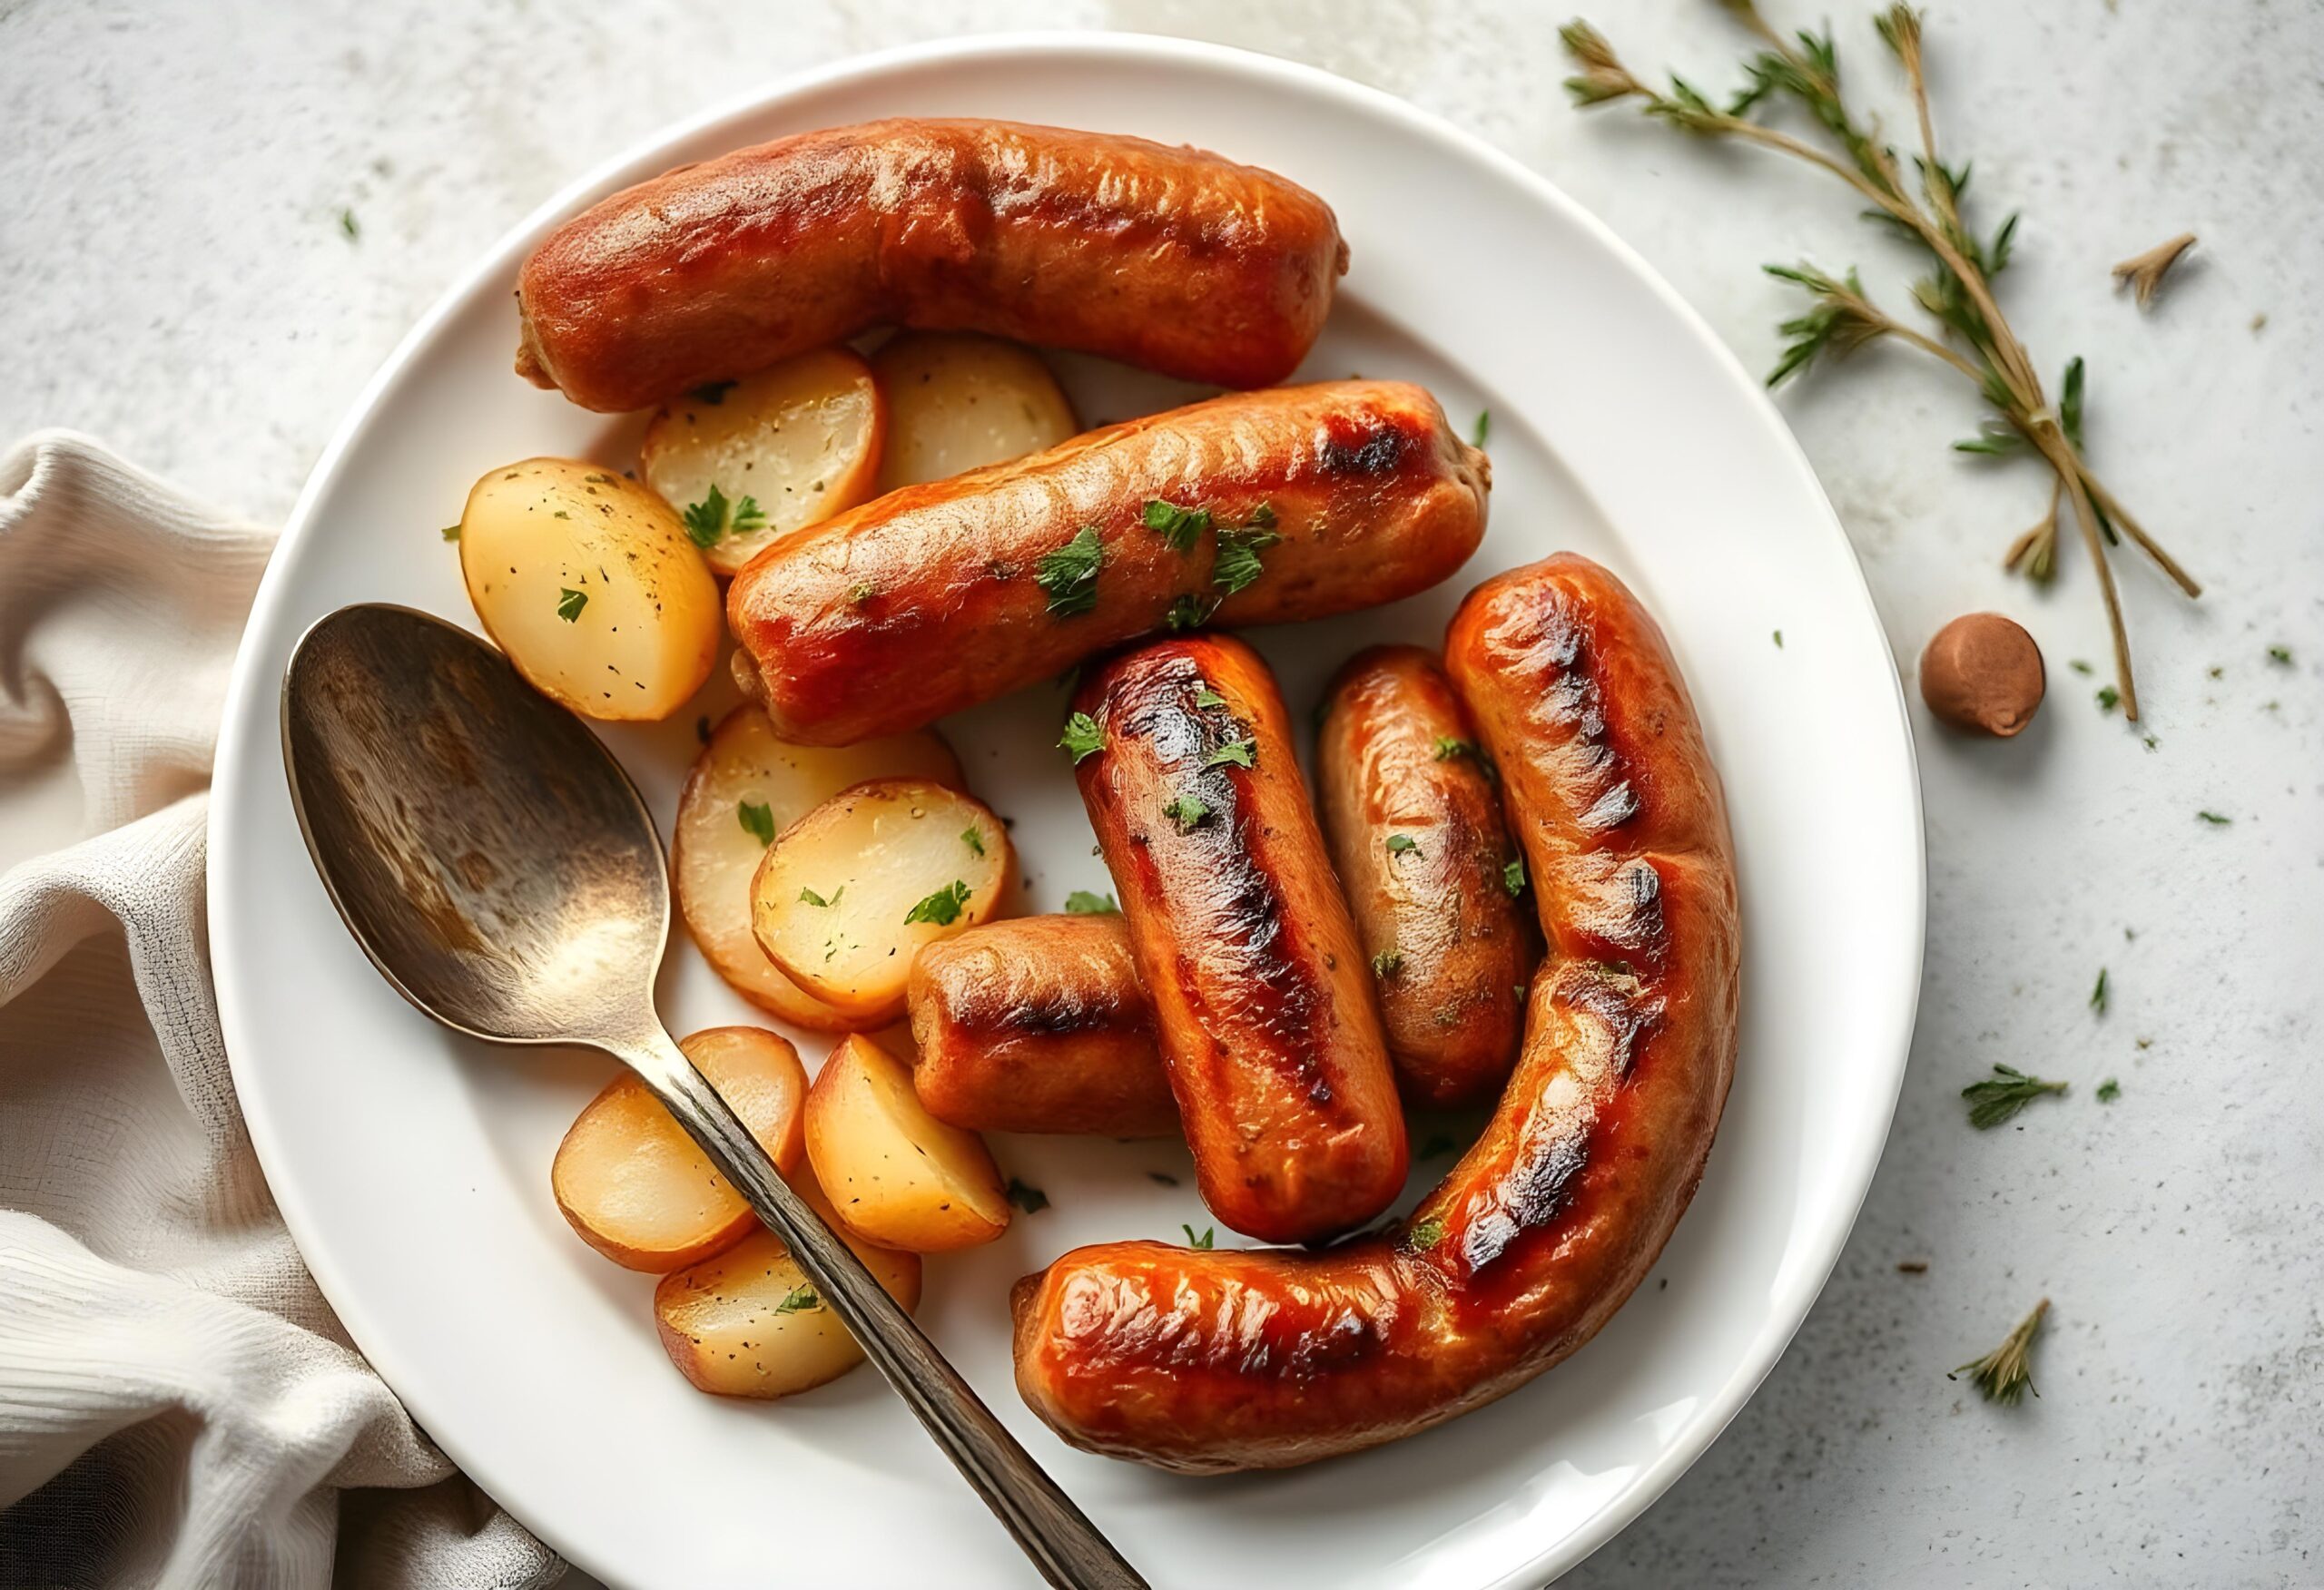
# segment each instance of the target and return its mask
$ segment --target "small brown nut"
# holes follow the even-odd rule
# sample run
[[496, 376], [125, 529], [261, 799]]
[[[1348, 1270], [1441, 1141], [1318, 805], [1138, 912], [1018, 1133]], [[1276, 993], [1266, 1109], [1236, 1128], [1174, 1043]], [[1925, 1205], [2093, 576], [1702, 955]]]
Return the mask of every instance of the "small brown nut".
[[2007, 617], [1990, 612], [1960, 615], [1937, 631], [1922, 655], [1919, 671], [1920, 688], [1926, 704], [1940, 720], [1964, 730], [2003, 738], [2016, 736], [2033, 719], [2045, 693], [2045, 668], [2035, 641], [2023, 627]]

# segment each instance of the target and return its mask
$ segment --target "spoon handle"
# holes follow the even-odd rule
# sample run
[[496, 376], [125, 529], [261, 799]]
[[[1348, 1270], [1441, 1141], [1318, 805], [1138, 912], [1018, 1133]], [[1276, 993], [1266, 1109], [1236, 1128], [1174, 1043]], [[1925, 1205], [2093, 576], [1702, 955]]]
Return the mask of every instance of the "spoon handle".
[[1050, 1584], [1065, 1590], [1148, 1590], [1146, 1583], [1004, 1427], [843, 1242], [784, 1183], [771, 1159], [731, 1109], [659, 1028], [643, 1039], [606, 1046], [635, 1072], [778, 1237], [875, 1364]]

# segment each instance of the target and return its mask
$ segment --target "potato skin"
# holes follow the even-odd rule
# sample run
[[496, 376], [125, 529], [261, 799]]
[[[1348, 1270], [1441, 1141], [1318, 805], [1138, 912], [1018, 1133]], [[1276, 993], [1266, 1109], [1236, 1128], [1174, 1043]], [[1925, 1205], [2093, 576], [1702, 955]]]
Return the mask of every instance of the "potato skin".
[[883, 324], [975, 331], [1088, 351], [1196, 381], [1257, 388], [1288, 378], [1324, 321], [1347, 253], [1328, 205], [1284, 178], [1195, 149], [1050, 127], [979, 120], [891, 120], [801, 133], [677, 169], [606, 198], [550, 233], [521, 267], [519, 374], [600, 412], [640, 408]]
[[[1040, 681], [1118, 643], [1165, 628], [1175, 604], [1192, 600], [1221, 625], [1298, 622], [1375, 605], [1424, 590], [1454, 572], [1483, 535], [1488, 469], [1483, 455], [1462, 442], [1430, 394], [1405, 382], [1344, 381], [1229, 396], [1086, 434], [1047, 452], [890, 494], [770, 547], [734, 578], [726, 601], [738, 677], [787, 740], [832, 745], [901, 731]], [[1039, 577], [1042, 562], [1088, 526], [1104, 548], [1088, 611], [1055, 613]], [[1264, 548], [1257, 578], [1230, 595], [1214, 585], [1219, 535], [1268, 516], [1280, 543]], [[1147, 503], [1209, 510], [1217, 525], [1183, 551], [1143, 521]]]
[[[1227, 637], [1191, 636], [1156, 643], [1109, 661], [1085, 681], [1075, 702], [1103, 731], [1103, 747], [1078, 762], [1077, 780], [1115, 883], [1206, 1203], [1228, 1226], [1271, 1242], [1309, 1242], [1338, 1234], [1381, 1212], [1403, 1187], [1409, 1151], [1366, 963], [1334, 879], [1295, 760], [1281, 698], [1263, 662], [1244, 643]], [[1221, 747], [1246, 740], [1252, 766], [1218, 760]], [[1204, 808], [1196, 821], [1167, 810], [1190, 798]], [[1221, 703], [1197, 704], [1206, 686]]]
[[1180, 1129], [1177, 1112], [1153, 1032], [1150, 1008], [1135, 970], [1126, 923], [1118, 914], [1031, 917], [989, 924], [925, 947], [914, 961], [908, 998], [915, 1045], [913, 1085], [926, 1108], [940, 1120], [971, 1130], [1138, 1137], [1174, 1135]]
[[1428, 1428], [1504, 1395], [1567, 1357], [1600, 1330], [1649, 1270], [1699, 1183], [1733, 1071], [1740, 949], [1733, 850], [1719, 785], [1675, 662], [1651, 618], [1610, 573], [1564, 554], [1490, 580], [1466, 599], [1447, 638], [1448, 668], [1500, 770], [1512, 829], [1525, 848], [1551, 958], [1531, 984], [1524, 1053], [1486, 1132], [1401, 1231], [1354, 1240], [1323, 1253], [1204, 1251], [1139, 1241], [1076, 1250], [1014, 1289], [1016, 1379], [1028, 1404], [1073, 1446], [1192, 1473], [1285, 1467], [1364, 1448]]
[[[1416, 1103], [1448, 1106], [1492, 1096], [1505, 1081], [1516, 1059], [1521, 1019], [1521, 989], [1540, 959], [1540, 938], [1503, 870], [1518, 855], [1502, 822], [1499, 798], [1465, 712], [1433, 655], [1418, 647], [1392, 645], [1362, 652], [1342, 669], [1327, 694], [1318, 737], [1319, 812], [1327, 843], [1375, 977], [1390, 1051], [1403, 1094]], [[1389, 850], [1393, 835], [1413, 841], [1410, 849]]]

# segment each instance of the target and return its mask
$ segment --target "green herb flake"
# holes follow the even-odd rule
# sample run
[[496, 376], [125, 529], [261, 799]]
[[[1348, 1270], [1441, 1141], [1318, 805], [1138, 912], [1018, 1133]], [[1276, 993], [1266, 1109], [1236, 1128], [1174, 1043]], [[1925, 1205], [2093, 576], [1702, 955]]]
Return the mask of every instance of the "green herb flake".
[[1198, 1237], [1193, 1231], [1190, 1224], [1181, 1223], [1190, 1247], [1197, 1250], [1209, 1251], [1215, 1247], [1216, 1226], [1207, 1228]]
[[1491, 431], [1492, 414], [1490, 408], [1482, 408], [1478, 414], [1472, 431], [1472, 446], [1482, 449], [1486, 446]]
[[2291, 651], [2288, 646], [2278, 644], [2268, 647], [2268, 655], [2270, 661], [2280, 665], [2290, 666], [2293, 661]]
[[826, 898], [810, 888], [803, 888], [798, 898], [801, 902], [821, 908], [836, 906], [843, 896], [844, 885]]
[[713, 483], [703, 500], [684, 507], [681, 515], [683, 525], [690, 539], [699, 547], [706, 550], [716, 545], [727, 533], [731, 506], [718, 486]]
[[2121, 1089], [2118, 1079], [2110, 1076], [2099, 1085], [2095, 1091], [2095, 1097], [2099, 1102], [2110, 1104], [2120, 1098]]
[[2074, 672], [2086, 677], [2093, 673], [2093, 665], [2086, 661], [2080, 659], [2072, 659], [2068, 665]]
[[1204, 802], [1193, 796], [1180, 795], [1166, 805], [1162, 813], [1176, 823], [1181, 831], [1189, 831], [1204, 821], [1210, 811]]
[[462, 525], [457, 523], [443, 527], [440, 532], [441, 539], [446, 543], [458, 543], [461, 538]]
[[778, 1316], [819, 1310], [822, 1306], [821, 1298], [812, 1284], [803, 1284], [791, 1290], [773, 1310]]
[[1477, 753], [1477, 748], [1473, 743], [1448, 735], [1439, 735], [1434, 738], [1432, 760], [1441, 762], [1466, 756], [1474, 757]]
[[905, 925], [926, 923], [940, 926], [949, 926], [959, 919], [972, 893], [963, 880], [956, 879], [952, 884], [925, 898], [910, 910], [904, 919]]
[[1254, 766], [1255, 743], [1251, 739], [1246, 738], [1223, 743], [1208, 754], [1202, 764], [1206, 769], [1231, 764], [1248, 770]]
[[758, 839], [763, 846], [770, 845], [776, 832], [770, 806], [764, 803], [740, 801], [737, 807], [738, 822], [743, 829]]
[[1046, 1192], [1012, 1176], [1006, 1184], [1006, 1195], [1009, 1202], [1029, 1215], [1049, 1208], [1051, 1202]]
[[875, 593], [875, 586], [867, 581], [852, 585], [846, 594], [846, 601], [852, 605], [861, 605], [869, 600]]
[[1446, 1235], [1447, 1224], [1441, 1217], [1432, 1216], [1414, 1224], [1406, 1234], [1405, 1245], [1409, 1251], [1416, 1252], [1427, 1251], [1441, 1243]]
[[1987, 1130], [2014, 1117], [2031, 1101], [2045, 1094], [2064, 1094], [2068, 1084], [2033, 1077], [2006, 1065], [1995, 1064], [1993, 1077], [1973, 1084], [1962, 1090], [1962, 1096], [1970, 1102], [1969, 1123], [1978, 1130]]
[[1194, 705], [1198, 709], [1206, 710], [1226, 707], [1228, 703], [1225, 698], [1206, 684], [1197, 689], [1193, 698]]
[[2207, 810], [2197, 812], [2198, 819], [2207, 824], [2216, 826], [2229, 826], [2233, 819]]
[[561, 588], [559, 600], [556, 607], [556, 616], [569, 623], [576, 623], [589, 599], [586, 593], [569, 588]]
[[1058, 745], [1068, 751], [1075, 764], [1103, 749], [1106, 741], [1103, 731], [1088, 713], [1076, 712], [1068, 719]]
[[2109, 996], [2107, 970], [2102, 967], [2088, 1002], [2089, 1007], [2102, 1015], [2107, 1010]]
[[1392, 947], [1378, 953], [1372, 959], [1372, 967], [1376, 977], [1384, 979], [1395, 974], [1401, 967], [1403, 958], [1400, 951]]
[[1527, 875], [1523, 858], [1520, 856], [1510, 860], [1502, 869], [1502, 882], [1507, 892], [1513, 898], [1521, 896], [1527, 885]]
[[1784, 649], [1783, 633], [1779, 628], [1772, 631], [1772, 639], [1774, 646], [1777, 649]]
[[1385, 849], [1390, 855], [1420, 854], [1420, 847], [1411, 836], [1400, 833], [1389, 835], [1385, 842]]
[[1198, 628], [1206, 623], [1216, 612], [1218, 604], [1216, 599], [1207, 600], [1193, 594], [1181, 594], [1174, 598], [1164, 617], [1165, 627], [1170, 632], [1177, 633]]
[[2112, 713], [2119, 706], [2120, 695], [2115, 686], [2109, 684], [2101, 687], [2094, 692], [2094, 699], [2103, 713]]
[[1061, 547], [1044, 555], [1037, 561], [1035, 581], [1048, 596], [1047, 611], [1053, 616], [1066, 617], [1087, 613], [1096, 607], [1098, 574], [1104, 558], [1104, 547], [1096, 525], [1085, 525]]
[[1200, 535], [1211, 527], [1212, 516], [1207, 509], [1182, 507], [1162, 500], [1149, 500], [1143, 505], [1142, 521], [1146, 527], [1159, 534], [1171, 549], [1182, 555], [1192, 551]]
[[2013, 1407], [2026, 1390], [2034, 1389], [2030, 1371], [2030, 1347], [2051, 1304], [2043, 1298], [1995, 1350], [1950, 1371], [1948, 1379], [1967, 1374], [1984, 1399]]
[[569, 520], [570, 516], [569, 512], [564, 509], [554, 510], [552, 516], [561, 520]]
[[1212, 571], [1212, 584], [1230, 597], [1255, 583], [1264, 571], [1259, 553], [1283, 541], [1281, 535], [1264, 528], [1247, 528], [1240, 531], [1220, 530], [1216, 535], [1217, 550]]
[[338, 220], [343, 235], [351, 241], [360, 237], [360, 226], [351, 209], [342, 208], [339, 212]]
[[963, 831], [960, 837], [965, 845], [977, 856], [982, 857], [987, 853], [980, 830], [973, 824]]
[[1064, 908], [1068, 913], [1080, 915], [1098, 915], [1118, 914], [1119, 908], [1112, 894], [1076, 889], [1068, 895]]

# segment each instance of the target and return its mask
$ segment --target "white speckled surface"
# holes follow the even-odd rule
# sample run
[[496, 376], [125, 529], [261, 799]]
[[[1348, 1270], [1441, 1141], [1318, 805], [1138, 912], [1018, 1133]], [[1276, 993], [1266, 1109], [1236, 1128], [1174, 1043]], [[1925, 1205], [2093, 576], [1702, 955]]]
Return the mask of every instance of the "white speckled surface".
[[[1878, 350], [1784, 401], [1861, 554], [1900, 658], [1958, 611], [1998, 607], [2032, 627], [2052, 661], [2052, 702], [2018, 743], [1965, 744], [1919, 715], [1933, 905], [1920, 1031], [1889, 1151], [1846, 1255], [1791, 1351], [1717, 1448], [1639, 1523], [1569, 1585], [2315, 1585], [2324, 1574], [2324, 369], [2315, 154], [2324, 147], [2324, 11], [2307, 0], [1959, 0], [1932, 18], [1940, 130], [1976, 160], [1976, 196], [2028, 209], [2004, 298], [2046, 368], [2089, 357], [2092, 450], [2102, 474], [2211, 588], [2190, 606], [2134, 563], [2122, 565], [2153, 748], [2097, 708], [2068, 658], [2104, 662], [2104, 628], [2078, 546], [2048, 594], [2002, 576], [1995, 558], [2045, 496], [2033, 466], [1978, 466], [1945, 450], [1977, 420], [1974, 396], [1905, 352]], [[1403, 94], [1509, 148], [1608, 219], [1754, 364], [1768, 360], [1788, 296], [1754, 269], [1764, 259], [1856, 262], [1893, 299], [1910, 260], [1851, 221], [1847, 197], [1810, 173], [1562, 103], [1555, 9], [1456, 0], [913, 5], [905, 0], [763, 5], [74, 5], [0, 1], [0, 437], [64, 423], [260, 518], [282, 515], [341, 411], [403, 330], [474, 256], [568, 177], [663, 123], [795, 67], [948, 31], [1095, 25], [1189, 34], [1301, 58]], [[1601, 0], [1590, 9], [1640, 68], [1671, 58], [1723, 84], [1738, 38], [1706, 0]], [[2056, 1305], [2036, 1359], [2042, 1399], [2008, 1411], [1979, 1404], [1942, 1371], [1992, 1345], [2038, 1295]], [[1966, 1127], [1957, 1090], [1997, 1060], [2070, 1080], [2073, 1092], [1989, 1134]], [[2108, 290], [2107, 265], [2183, 228], [2203, 240], [2149, 315]], [[34, 792], [60, 831], [7, 834], [0, 863], [61, 838], [72, 791]], [[1875, 80], [1869, 28], [1842, 27], [1843, 58]], [[2112, 996], [2102, 1016], [2086, 1004], [2101, 966]]]

